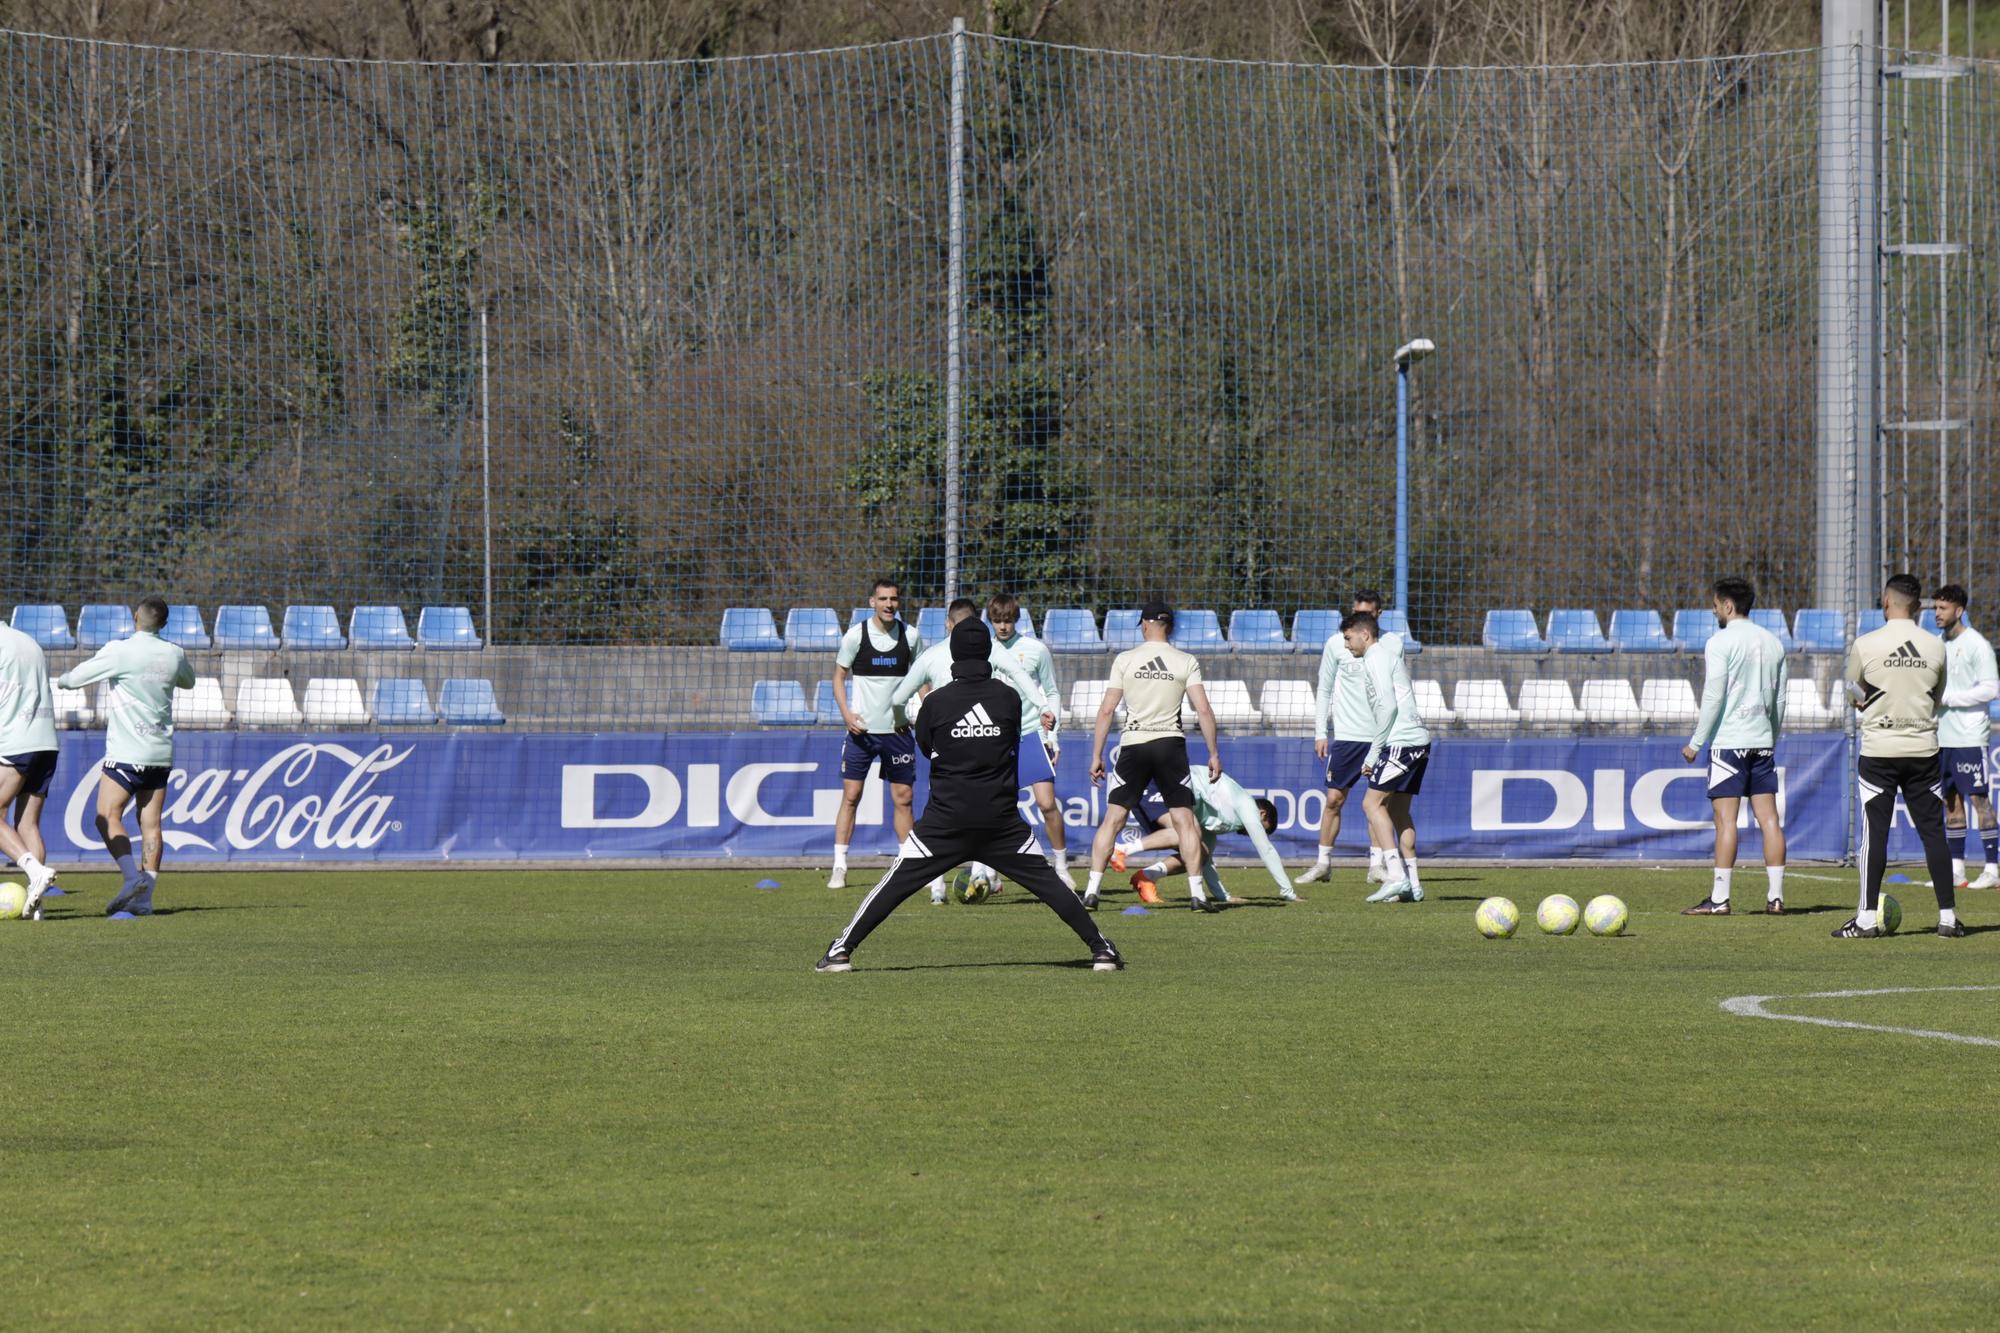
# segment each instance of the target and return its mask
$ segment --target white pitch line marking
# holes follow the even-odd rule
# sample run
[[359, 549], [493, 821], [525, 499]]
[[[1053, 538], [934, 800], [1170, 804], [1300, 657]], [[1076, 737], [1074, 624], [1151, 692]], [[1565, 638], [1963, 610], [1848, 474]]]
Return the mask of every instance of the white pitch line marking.
[[1728, 998], [1721, 1002], [1721, 1009], [1733, 1014], [1844, 1029], [1877, 1032], [1948, 1041], [1956, 1043], [2000, 1048], [2000, 1039], [1939, 1031], [1872, 1024], [1823, 1017], [1774, 1013], [1764, 1007], [1768, 1002], [1792, 999], [1843, 999], [1887, 995], [1947, 992], [1983, 992], [2000, 991], [2000, 985], [1965, 985], [1934, 987], [1906, 987], [1820, 992], [1790, 996], [1751, 995]]

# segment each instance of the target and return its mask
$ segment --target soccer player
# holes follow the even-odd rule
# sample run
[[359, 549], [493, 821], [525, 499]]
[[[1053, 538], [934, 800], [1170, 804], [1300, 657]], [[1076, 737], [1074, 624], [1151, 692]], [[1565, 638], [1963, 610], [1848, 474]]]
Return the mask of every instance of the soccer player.
[[[1963, 856], [1953, 860], [1955, 888], [2000, 888], [2000, 835], [1990, 797], [1986, 758], [1990, 727], [1987, 705], [2000, 695], [2000, 672], [1991, 643], [1965, 620], [1969, 595], [1961, 585], [1947, 584], [1936, 590], [1933, 599], [1938, 624], [1946, 646], [1947, 680], [1937, 729], [1945, 793], [1948, 842], [1954, 830], [1963, 836]], [[1965, 870], [1974, 849], [1974, 825], [1967, 817], [1967, 805], [1976, 820], [1976, 836], [1983, 845], [1985, 866], [1978, 880], [1967, 884]]]
[[[1375, 733], [1375, 722], [1361, 660], [1348, 650], [1343, 634], [1331, 634], [1323, 649], [1315, 698], [1315, 754], [1327, 763], [1325, 804], [1319, 831], [1318, 860], [1294, 882], [1301, 885], [1331, 878], [1331, 858], [1349, 791], [1360, 776], [1362, 764]], [[1381, 882], [1385, 877], [1387, 848], [1376, 844], [1371, 826], [1368, 882]], [[1350, 610], [1379, 616], [1382, 600], [1378, 591], [1364, 590], [1355, 593]], [[1328, 739], [1329, 715], [1332, 719], [1332, 740]]]
[[1955, 895], [1944, 823], [1937, 736], [1937, 712], [1947, 683], [1945, 643], [1915, 624], [1922, 589], [1914, 576], [1899, 573], [1888, 580], [1880, 599], [1886, 624], [1856, 639], [1847, 653], [1846, 676], [1849, 693], [1860, 715], [1861, 746], [1856, 768], [1864, 815], [1860, 853], [1862, 888], [1858, 914], [1832, 932], [1834, 938], [1873, 938], [1881, 935], [1878, 914], [1891, 822], [1899, 791], [1923, 846], [1939, 908], [1938, 934], [1949, 939], [1967, 934], [1955, 913]]
[[1090, 949], [1093, 971], [1117, 971], [1124, 963], [1113, 943], [1100, 932], [1072, 889], [1063, 885], [1045, 859], [1018, 806], [1018, 749], [1023, 736], [1021, 699], [1014, 689], [993, 678], [991, 633], [975, 616], [952, 627], [953, 680], [928, 696], [915, 725], [916, 738], [930, 762], [929, 796], [923, 817], [902, 842], [896, 862], [861, 902], [855, 915], [815, 965], [823, 973], [849, 972], [853, 952], [897, 906], [942, 872], [974, 860], [991, 863], [1051, 907]]
[[[900, 587], [893, 579], [876, 579], [870, 595], [871, 617], [847, 630], [838, 648], [832, 682], [834, 697], [847, 728], [842, 750], [842, 802], [836, 815], [834, 857], [828, 888], [846, 888], [847, 859], [858, 808], [869, 769], [877, 764], [894, 803], [893, 818], [899, 841], [907, 836], [912, 825], [912, 784], [915, 774], [915, 745], [902, 710], [891, 702], [896, 687], [907, 674], [921, 645], [921, 636], [899, 619]], [[849, 704], [848, 676], [854, 676], [854, 705]]]
[[1056, 731], [1061, 719], [1060, 688], [1050, 652], [1043, 642], [1017, 633], [1021, 605], [1012, 593], [1003, 592], [990, 598], [986, 611], [997, 649], [1014, 659], [1039, 689], [1035, 692], [1047, 701], [1045, 708], [1024, 690], [1023, 735], [1019, 753], [1021, 785], [1029, 789], [1047, 833], [1052, 865], [1058, 877], [1074, 892], [1075, 884], [1068, 870], [1066, 828], [1055, 790], [1055, 767], [1059, 752]]
[[56, 768], [58, 752], [52, 695], [44, 652], [29, 635], [0, 623], [0, 849], [28, 875], [24, 916], [33, 919], [43, 898], [56, 876], [45, 863], [46, 849], [40, 830], [40, 817]]
[[[1094, 725], [1091, 759], [1092, 784], [1105, 780], [1104, 748], [1117, 707], [1122, 699], [1127, 709], [1116, 766], [1117, 783], [1108, 793], [1106, 813], [1093, 841], [1091, 870], [1084, 894], [1086, 908], [1098, 906], [1103, 873], [1130, 810], [1138, 805], [1149, 784], [1155, 786], [1167, 807], [1167, 818], [1178, 836], [1181, 859], [1190, 877], [1191, 905], [1199, 911], [1219, 910], [1220, 905], [1210, 902], [1198, 879], [1203, 864], [1200, 828], [1195, 819], [1181, 707], [1184, 700], [1193, 704], [1209, 755], [1208, 771], [1211, 782], [1221, 778], [1222, 767], [1214, 717], [1203, 686], [1198, 660], [1168, 643], [1174, 619], [1170, 606], [1154, 600], [1142, 607], [1140, 625], [1143, 643], [1118, 655]], [[1134, 885], [1143, 901], [1156, 906], [1160, 900], [1135, 876]]]
[[[1286, 901], [1299, 901], [1280, 856], [1268, 837], [1277, 827], [1277, 809], [1267, 798], [1254, 798], [1227, 773], [1212, 783], [1202, 769], [1190, 770], [1194, 814], [1203, 831], [1203, 880], [1213, 901], [1226, 904], [1232, 901], [1214, 867], [1213, 850], [1219, 834], [1242, 833], [1249, 837], [1263, 863], [1278, 885], [1280, 897]], [[1133, 815], [1147, 828], [1138, 848], [1152, 850], [1178, 847], [1178, 833], [1162, 823], [1166, 805], [1158, 793], [1150, 790]], [[1138, 872], [1150, 884], [1183, 868], [1179, 856], [1169, 856]], [[1124, 853], [1114, 852], [1114, 868], [1123, 870]]]
[[1410, 814], [1412, 800], [1419, 794], [1428, 762], [1431, 736], [1418, 715], [1400, 636], [1382, 636], [1375, 615], [1354, 611], [1343, 619], [1341, 632], [1351, 653], [1362, 660], [1374, 717], [1374, 731], [1360, 772], [1369, 782], [1363, 808], [1373, 836], [1386, 850], [1384, 885], [1366, 898], [1367, 902], [1422, 902], [1423, 895], [1416, 858], [1416, 834]]
[[[996, 673], [1021, 695], [1024, 705], [1023, 736], [1033, 736], [1038, 747], [1042, 725], [1055, 726], [1053, 697], [1045, 696], [1040, 685], [1012, 654], [995, 642], [989, 660]], [[951, 682], [951, 645], [947, 642], [929, 646], [918, 657], [892, 695], [893, 705], [913, 714], [919, 711], [908, 702], [920, 694], [926, 698], [930, 692]], [[948, 630], [978, 612], [977, 603], [963, 596], [948, 603], [946, 617]], [[942, 878], [930, 885], [933, 906], [946, 902], [946, 887]], [[991, 867], [975, 862], [972, 872], [997, 886], [998, 877]], [[1073, 891], [1074, 885], [1062, 864], [1057, 864], [1057, 873]], [[1024, 753], [1022, 763], [1025, 772], [1031, 765]]]
[[1782, 915], [1786, 848], [1777, 807], [1778, 780], [1773, 751], [1781, 730], [1788, 669], [1781, 641], [1747, 617], [1754, 603], [1754, 589], [1746, 579], [1727, 577], [1712, 586], [1712, 606], [1720, 628], [1709, 640], [1705, 652], [1705, 681], [1697, 726], [1681, 754], [1691, 764], [1704, 747], [1710, 747], [1708, 788], [1715, 829], [1712, 887], [1708, 895], [1682, 913], [1686, 915], [1728, 915], [1738, 840], [1737, 825], [1741, 801], [1747, 797], [1761, 833], [1767, 880], [1767, 914]]
[[[81, 689], [103, 680], [111, 683], [105, 756], [99, 782], [96, 821], [99, 836], [124, 877], [123, 888], [106, 908], [106, 916], [149, 916], [163, 860], [162, 816], [173, 757], [173, 689], [193, 687], [195, 675], [182, 649], [158, 637], [169, 612], [164, 600], [156, 596], [143, 599], [133, 609], [135, 633], [110, 643], [55, 682], [64, 689]], [[142, 864], [136, 861], [122, 820], [126, 804], [137, 803], [142, 843]]]

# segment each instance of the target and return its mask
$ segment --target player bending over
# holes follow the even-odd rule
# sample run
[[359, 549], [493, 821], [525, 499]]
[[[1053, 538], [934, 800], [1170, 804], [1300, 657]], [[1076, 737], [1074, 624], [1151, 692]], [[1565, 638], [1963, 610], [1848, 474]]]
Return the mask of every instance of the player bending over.
[[942, 872], [976, 859], [992, 864], [1050, 906], [1090, 949], [1093, 971], [1116, 971], [1124, 963], [1112, 942], [1101, 933], [1074, 893], [1056, 877], [1019, 809], [1017, 776], [1022, 706], [1016, 691], [993, 678], [991, 634], [979, 620], [968, 617], [952, 629], [953, 680], [928, 696], [915, 725], [916, 740], [929, 762], [929, 798], [922, 817], [904, 840], [889, 871], [865, 897], [855, 915], [814, 967], [821, 973], [849, 972], [853, 952], [897, 906]]
[[[1202, 829], [1204, 859], [1201, 874], [1212, 901], [1225, 904], [1232, 901], [1213, 865], [1213, 850], [1219, 834], [1242, 833], [1249, 837], [1285, 901], [1300, 901], [1288, 877], [1282, 859], [1268, 837], [1277, 828], [1277, 811], [1269, 800], [1253, 797], [1227, 773], [1212, 783], [1203, 769], [1190, 769], [1190, 779], [1194, 800], [1193, 811]], [[1163, 824], [1166, 806], [1157, 793], [1150, 791], [1133, 814], [1147, 830], [1137, 847], [1146, 851], [1178, 847], [1178, 833]], [[1156, 891], [1157, 880], [1182, 870], [1181, 858], [1172, 854], [1134, 873], [1133, 884], [1140, 892]], [[1113, 867], [1124, 870], [1125, 852], [1114, 852]]]
[[[1987, 750], [1991, 729], [1987, 705], [2000, 695], [2000, 673], [1991, 643], [1965, 620], [1969, 597], [1961, 585], [1946, 584], [1934, 593], [1935, 613], [1946, 650], [1947, 679], [1938, 719], [1938, 739], [1944, 790], [1948, 841], [1955, 834], [1963, 838], [1962, 856], [1953, 860], [1954, 887], [1983, 889], [2000, 887], [2000, 833], [1989, 794]], [[1975, 835], [1983, 845], [1984, 868], [1978, 880], [1967, 883], [1965, 871], [1973, 853]], [[1968, 805], [1977, 823], [1967, 819]]]
[[1373, 902], [1422, 902], [1423, 896], [1416, 860], [1416, 834], [1409, 812], [1427, 767], [1431, 736], [1418, 715], [1400, 636], [1381, 636], [1375, 615], [1362, 612], [1348, 614], [1341, 629], [1350, 651], [1363, 660], [1376, 727], [1361, 773], [1370, 781], [1363, 806], [1374, 838], [1387, 848], [1387, 882], [1364, 901]]
[[[1323, 650], [1315, 697], [1315, 755], [1327, 763], [1325, 804], [1319, 832], [1317, 861], [1294, 882], [1303, 884], [1330, 879], [1332, 850], [1341, 826], [1345, 803], [1359, 776], [1376, 728], [1362, 661], [1348, 650], [1342, 633], [1330, 634]], [[1387, 845], [1378, 845], [1371, 825], [1368, 882], [1383, 882], [1387, 877]], [[1356, 592], [1350, 610], [1379, 616], [1382, 598], [1378, 591], [1364, 590]], [[1333, 733], [1329, 742], [1329, 718]]]
[[[133, 608], [136, 630], [130, 637], [112, 642], [55, 682], [64, 689], [81, 689], [103, 680], [111, 684], [105, 757], [100, 777], [96, 818], [98, 834], [125, 879], [121, 891], [106, 908], [106, 915], [149, 916], [163, 858], [162, 813], [173, 757], [173, 690], [194, 686], [194, 672], [181, 648], [158, 638], [169, 614], [166, 602], [158, 597], [147, 597]], [[135, 861], [123, 821], [126, 803], [137, 802], [142, 842], [142, 865]]]
[[28, 875], [24, 916], [35, 919], [41, 900], [55, 880], [55, 872], [45, 864], [46, 848], [40, 830], [40, 817], [56, 767], [58, 753], [52, 696], [44, 652], [32, 638], [10, 626], [0, 625], [0, 849]]

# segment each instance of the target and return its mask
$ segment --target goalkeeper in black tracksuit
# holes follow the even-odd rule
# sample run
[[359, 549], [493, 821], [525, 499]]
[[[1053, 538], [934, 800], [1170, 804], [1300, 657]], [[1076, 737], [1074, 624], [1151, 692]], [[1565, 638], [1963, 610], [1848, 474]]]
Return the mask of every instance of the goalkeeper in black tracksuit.
[[952, 681], [928, 694], [915, 725], [917, 748], [929, 760], [929, 798], [922, 815], [900, 847], [896, 861], [862, 901], [857, 912], [815, 967], [820, 972], [848, 972], [852, 952], [895, 908], [943, 872], [974, 861], [988, 864], [1048, 904], [1091, 950], [1093, 970], [1113, 972], [1124, 965], [1115, 947], [1098, 929], [1077, 895], [1056, 876], [1018, 807], [1017, 754], [1021, 736], [1022, 702], [1014, 687], [994, 679], [990, 665], [991, 634], [981, 620], [969, 617], [953, 627], [950, 636]]

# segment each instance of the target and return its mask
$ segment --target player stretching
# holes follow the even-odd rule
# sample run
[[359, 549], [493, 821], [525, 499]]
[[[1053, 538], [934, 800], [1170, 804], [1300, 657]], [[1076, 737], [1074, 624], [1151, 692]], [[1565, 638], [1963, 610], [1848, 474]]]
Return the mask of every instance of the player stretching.
[[[1013, 687], [1023, 700], [1023, 749], [1027, 749], [1027, 739], [1032, 736], [1039, 747], [1042, 726], [1055, 726], [1054, 702], [1013, 656], [995, 642], [988, 659], [996, 675]], [[908, 703], [919, 694], [927, 698], [930, 692], [951, 682], [951, 645], [947, 642], [932, 645], [920, 654], [892, 695], [892, 704], [914, 715], [919, 710]], [[977, 603], [962, 597], [948, 603], [946, 615], [947, 631], [978, 613]], [[974, 863], [971, 872], [998, 887], [998, 873], [984, 863]], [[933, 906], [946, 902], [946, 886], [941, 878], [930, 885]], [[1059, 864], [1056, 871], [1067, 887], [1075, 889], [1064, 868]], [[1022, 767], [1026, 772], [1030, 762], [1023, 756]]]
[[1409, 812], [1414, 797], [1420, 793], [1432, 738], [1418, 715], [1400, 636], [1381, 636], [1375, 615], [1358, 611], [1343, 618], [1342, 629], [1349, 650], [1363, 661], [1373, 710], [1374, 732], [1361, 772], [1369, 781], [1363, 807], [1374, 839], [1388, 849], [1385, 853], [1385, 883], [1366, 902], [1422, 902], [1423, 896], [1416, 858], [1416, 834]]
[[[168, 605], [159, 597], [147, 597], [133, 608], [135, 632], [125, 639], [113, 641], [55, 682], [63, 689], [81, 689], [100, 681], [110, 681], [105, 757], [99, 782], [96, 821], [99, 836], [125, 878], [121, 891], [106, 908], [106, 915], [149, 916], [163, 858], [162, 815], [173, 756], [173, 690], [194, 686], [195, 674], [182, 649], [157, 636], [167, 619]], [[142, 842], [143, 867], [135, 862], [123, 822], [126, 803], [137, 802]]]
[[0, 625], [0, 849], [28, 875], [24, 916], [33, 920], [56, 874], [44, 862], [46, 850], [40, 831], [40, 816], [56, 767], [58, 753], [52, 696], [44, 653], [31, 637], [9, 626]]
[[1075, 884], [1069, 873], [1065, 824], [1055, 791], [1055, 766], [1059, 751], [1055, 732], [1061, 720], [1060, 689], [1049, 650], [1041, 641], [1016, 633], [1021, 607], [1013, 593], [999, 593], [990, 599], [986, 610], [997, 649], [1012, 657], [1038, 687], [1036, 693], [1047, 700], [1046, 710], [1027, 691], [1022, 691], [1025, 705], [1019, 760], [1021, 785], [1029, 789], [1040, 814], [1048, 838], [1051, 862], [1058, 877], [1074, 892]]
[[[1946, 646], [1947, 681], [1938, 723], [1938, 738], [1945, 794], [1948, 841], [1954, 829], [1963, 836], [1963, 856], [1953, 861], [1955, 887], [1983, 889], [2000, 887], [2000, 835], [1990, 797], [1986, 758], [1990, 727], [1987, 705], [2000, 695], [2000, 672], [1991, 643], [1964, 620], [1969, 596], [1962, 586], [1948, 583], [1934, 593], [1935, 614]], [[1967, 806], [1976, 820], [1976, 835], [1984, 849], [1984, 868], [1978, 880], [1966, 883], [1965, 869], [1974, 848], [1975, 826], [1967, 817]]]
[[1715, 830], [1712, 888], [1708, 896], [1682, 912], [1686, 915], [1728, 915], [1741, 800], [1747, 796], [1761, 835], [1767, 878], [1767, 914], [1782, 915], [1786, 848], [1777, 806], [1778, 779], [1773, 751], [1781, 730], [1788, 669], [1781, 641], [1747, 618], [1755, 598], [1751, 583], [1734, 577], [1718, 580], [1712, 587], [1713, 610], [1720, 627], [1705, 648], [1705, 680], [1699, 719], [1682, 757], [1692, 764], [1705, 745], [1710, 747], [1708, 788]]
[[[842, 802], [836, 815], [834, 855], [828, 888], [846, 887], [847, 856], [867, 773], [879, 761], [881, 777], [888, 786], [894, 807], [893, 819], [899, 843], [912, 828], [912, 783], [915, 773], [915, 747], [907, 721], [891, 700], [896, 687], [908, 672], [922, 641], [919, 633], [899, 620], [900, 588], [894, 580], [877, 579], [869, 599], [873, 614], [861, 623], [850, 627], [841, 640], [832, 679], [833, 695], [848, 730], [842, 746]], [[848, 676], [854, 676], [854, 706], [849, 705]]]
[[[1232, 901], [1214, 867], [1213, 852], [1217, 836], [1224, 833], [1243, 833], [1249, 837], [1263, 863], [1278, 885], [1281, 899], [1298, 902], [1281, 857], [1268, 838], [1277, 826], [1277, 808], [1267, 799], [1253, 797], [1228, 774], [1211, 783], [1203, 770], [1190, 771], [1194, 813], [1203, 831], [1203, 880], [1213, 901], [1226, 904]], [[1178, 847], [1178, 833], [1162, 823], [1166, 808], [1157, 793], [1149, 792], [1134, 814], [1148, 830], [1138, 845], [1140, 849], [1154, 850]], [[1169, 856], [1144, 868], [1139, 875], [1150, 884], [1181, 869], [1179, 856]], [[1122, 870], [1123, 853], [1114, 853], [1114, 865]]]
[[[1149, 784], [1155, 786], [1167, 807], [1167, 818], [1178, 835], [1182, 861], [1190, 876], [1191, 905], [1198, 910], [1218, 910], [1197, 882], [1203, 864], [1200, 828], [1195, 819], [1181, 709], [1183, 699], [1194, 704], [1203, 738], [1209, 749], [1208, 773], [1212, 782], [1221, 778], [1222, 768], [1214, 718], [1203, 687], [1198, 660], [1168, 643], [1174, 614], [1167, 604], [1155, 600], [1142, 607], [1140, 626], [1143, 643], [1118, 655], [1094, 725], [1091, 759], [1092, 784], [1105, 780], [1103, 753], [1111, 723], [1122, 698], [1127, 710], [1116, 767], [1117, 784], [1108, 793], [1106, 812], [1092, 845], [1092, 867], [1083, 897], [1086, 908], [1098, 906], [1103, 873], [1130, 810], [1139, 803]], [[1158, 906], [1158, 896], [1135, 874], [1133, 882], [1143, 902]]]
[[[1375, 734], [1375, 721], [1361, 660], [1348, 650], [1343, 633], [1330, 634], [1323, 650], [1315, 699], [1315, 754], [1327, 763], [1325, 804], [1319, 831], [1318, 860], [1294, 882], [1301, 885], [1331, 878], [1331, 859], [1348, 793], [1360, 776], [1362, 765]], [[1375, 883], [1386, 879], [1386, 847], [1377, 843], [1371, 825], [1368, 880]], [[1378, 592], [1365, 590], [1355, 593], [1350, 611], [1379, 616], [1382, 598]], [[1332, 740], [1328, 739], [1329, 713], [1332, 717]]]

